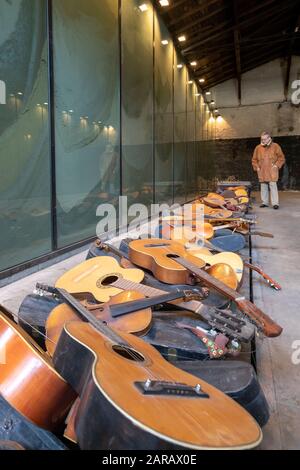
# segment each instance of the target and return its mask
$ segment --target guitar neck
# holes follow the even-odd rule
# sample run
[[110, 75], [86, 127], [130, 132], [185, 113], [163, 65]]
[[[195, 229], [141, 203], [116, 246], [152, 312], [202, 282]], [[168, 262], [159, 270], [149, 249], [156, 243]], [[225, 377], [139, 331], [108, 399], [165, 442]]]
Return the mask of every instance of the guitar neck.
[[144, 299], [136, 300], [113, 305], [110, 306], [111, 316], [116, 317], [134, 312], [166, 303], [179, 299], [185, 298], [186, 295], [185, 292], [179, 290], [172, 292], [168, 293], [168, 292], [161, 295]]
[[124, 342], [123, 338], [118, 335], [105, 323], [98, 319], [76, 299], [69, 293], [63, 289], [57, 288], [56, 290], [64, 301], [75, 310], [78, 314], [95, 328], [101, 333], [109, 339], [114, 342], [121, 345], [130, 346]]
[[216, 279], [200, 268], [199, 268], [192, 263], [181, 257], [176, 258], [176, 260], [179, 264], [187, 269], [205, 284], [209, 287], [213, 288], [230, 299], [235, 302], [238, 308], [254, 322], [257, 327], [263, 331], [266, 336], [271, 337], [275, 337], [280, 335], [282, 331], [282, 328], [263, 312], [259, 308], [237, 292], [225, 285], [220, 281]]
[[162, 290], [141, 284], [122, 278], [119, 278], [119, 279], [111, 284], [111, 286], [118, 288], [122, 290], [128, 290], [137, 291], [143, 294], [147, 297], [154, 297], [160, 295], [166, 294], [168, 292], [163, 290]]
[[240, 294], [209, 274], [204, 270], [198, 267], [184, 258], [180, 257], [174, 260], [187, 269], [193, 274], [198, 277], [202, 281], [203, 281], [206, 286], [213, 288], [230, 299], [234, 301], [241, 296]]
[[[130, 281], [123, 278], [121, 278], [110, 285], [123, 290], [130, 290], [139, 292], [143, 294], [147, 297], [156, 297], [165, 294], [169, 291], [159, 289]], [[203, 310], [205, 310], [203, 303], [197, 300], [187, 300], [189, 301], [169, 302], [177, 305], [176, 306], [195, 313], [200, 313], [208, 319]]]
[[261, 275], [271, 286], [272, 287], [277, 290], [281, 290], [281, 286], [267, 274], [258, 266], [252, 264], [248, 262], [244, 261], [245, 266]]

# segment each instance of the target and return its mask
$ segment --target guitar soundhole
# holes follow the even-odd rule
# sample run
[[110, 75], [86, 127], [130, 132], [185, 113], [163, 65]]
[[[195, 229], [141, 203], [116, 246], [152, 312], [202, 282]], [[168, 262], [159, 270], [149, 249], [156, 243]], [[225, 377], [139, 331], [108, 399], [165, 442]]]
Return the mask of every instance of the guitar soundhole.
[[118, 274], [114, 274], [114, 273], [112, 274], [103, 276], [102, 278], [98, 279], [98, 280], [96, 284], [98, 288], [107, 288], [111, 286], [111, 285], [119, 280], [121, 276]]
[[167, 257], [173, 259], [179, 258], [181, 256], [174, 254], [168, 254]]
[[113, 345], [112, 347], [113, 351], [122, 357], [129, 360], [136, 362], [144, 362], [145, 359], [144, 358], [141, 354], [136, 351], [132, 349], [117, 345]]

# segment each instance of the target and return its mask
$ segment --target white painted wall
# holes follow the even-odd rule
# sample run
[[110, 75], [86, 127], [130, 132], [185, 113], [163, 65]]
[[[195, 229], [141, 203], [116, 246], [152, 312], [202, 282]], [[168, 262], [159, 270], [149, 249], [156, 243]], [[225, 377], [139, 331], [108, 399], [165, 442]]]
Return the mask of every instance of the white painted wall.
[[216, 139], [225, 139], [258, 137], [263, 130], [268, 130], [275, 136], [300, 135], [300, 105], [296, 106], [291, 103], [291, 95], [293, 91], [291, 85], [294, 80], [300, 79], [300, 57], [293, 57], [292, 62], [288, 100], [285, 102], [284, 91], [284, 84], [286, 72], [286, 61], [278, 59], [248, 72], [242, 75], [242, 95], [241, 106], [238, 101], [237, 80], [229, 80], [211, 89], [212, 96], [223, 119], [218, 119], [216, 123]]

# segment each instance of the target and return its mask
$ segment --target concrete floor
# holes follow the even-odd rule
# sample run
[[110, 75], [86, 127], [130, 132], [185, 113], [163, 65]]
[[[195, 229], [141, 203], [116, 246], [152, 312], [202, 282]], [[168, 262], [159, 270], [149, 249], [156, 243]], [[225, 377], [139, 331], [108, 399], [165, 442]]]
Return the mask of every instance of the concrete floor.
[[[256, 195], [255, 211], [258, 215], [259, 221], [258, 228], [262, 231], [268, 231], [276, 235], [274, 239], [253, 237], [253, 261], [262, 265], [265, 271], [282, 285], [283, 291], [277, 292], [268, 287], [259, 275], [254, 272], [254, 295], [255, 303], [275, 320], [283, 326], [284, 331], [280, 337], [275, 339], [266, 339], [258, 338], [257, 345], [258, 376], [271, 408], [271, 417], [269, 423], [264, 429], [264, 439], [260, 447], [262, 449], [300, 449], [300, 308], [300, 294], [298, 288], [300, 281], [300, 225], [300, 192], [285, 192], [280, 194], [281, 202], [280, 210], [275, 212], [272, 208], [259, 209], [259, 195]], [[13, 312], [17, 313], [20, 305], [25, 296], [33, 291], [36, 282], [44, 282], [51, 285], [64, 272], [84, 260], [87, 252], [83, 252], [0, 289], [0, 303]], [[296, 352], [293, 348], [293, 343], [299, 340], [299, 365], [293, 364], [291, 355]]]
[[[300, 449], [300, 294], [299, 290], [300, 276], [300, 192], [282, 192], [280, 196], [280, 208], [277, 212], [271, 208], [259, 208], [260, 199], [258, 194], [254, 206], [259, 222], [258, 228], [262, 231], [268, 231], [274, 234], [274, 239], [252, 237], [254, 250], [253, 257], [254, 261], [261, 265], [267, 273], [281, 284], [283, 291], [276, 292], [269, 288], [254, 273], [254, 302], [284, 328], [282, 335], [278, 338], [267, 340], [258, 339], [257, 346], [258, 375], [271, 409], [271, 418], [268, 424], [264, 429], [264, 438], [261, 449]], [[298, 339], [298, 365], [292, 363], [292, 356], [296, 351], [293, 347]]]

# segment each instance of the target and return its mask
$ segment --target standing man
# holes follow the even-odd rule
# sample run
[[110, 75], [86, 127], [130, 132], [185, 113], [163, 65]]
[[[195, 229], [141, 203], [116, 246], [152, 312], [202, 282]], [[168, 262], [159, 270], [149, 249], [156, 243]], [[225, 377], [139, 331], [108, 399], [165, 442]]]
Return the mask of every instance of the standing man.
[[277, 183], [279, 176], [279, 169], [285, 164], [285, 157], [280, 146], [272, 141], [271, 135], [267, 132], [263, 132], [261, 136], [261, 143], [255, 149], [252, 160], [253, 169], [257, 172], [259, 180], [261, 184], [261, 195], [262, 203], [260, 207], [268, 207], [269, 203], [269, 188], [270, 186], [271, 199], [271, 203], [274, 209], [279, 209], [279, 198], [278, 194]]

